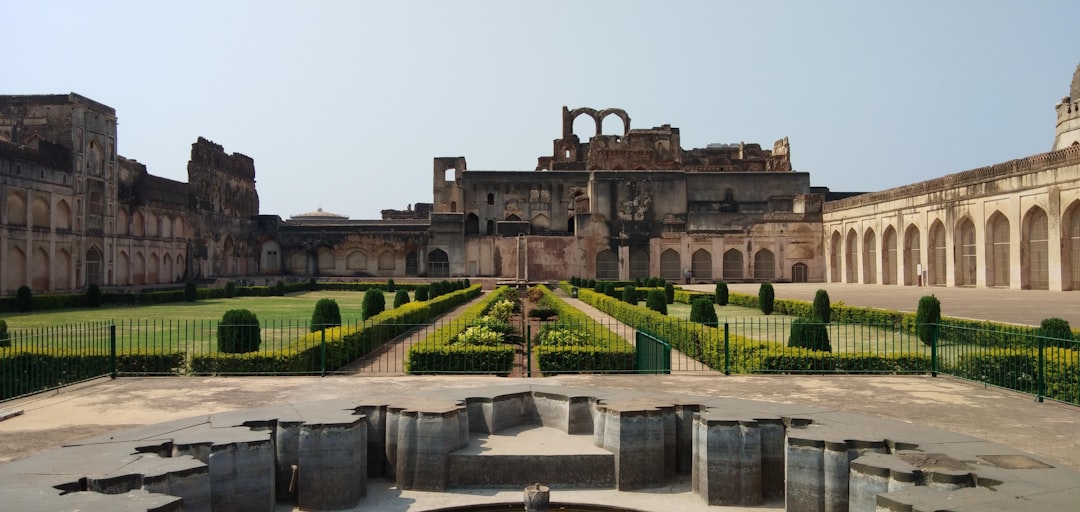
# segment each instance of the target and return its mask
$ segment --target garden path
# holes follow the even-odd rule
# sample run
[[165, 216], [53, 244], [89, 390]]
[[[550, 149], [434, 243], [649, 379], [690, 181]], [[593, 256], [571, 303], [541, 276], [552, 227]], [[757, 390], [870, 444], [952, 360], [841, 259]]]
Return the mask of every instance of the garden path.
[[[576, 308], [603, 325], [608, 327], [632, 345], [636, 345], [636, 330], [577, 298], [570, 296], [560, 289], [556, 287], [555, 292], [561, 300]], [[713, 371], [711, 368], [700, 362], [675, 349], [671, 349], [671, 373], [675, 374], [687, 372]]]
[[377, 374], [386, 376], [405, 375], [404, 367], [409, 349], [414, 344], [426, 338], [432, 329], [453, 321], [462, 315], [464, 311], [476, 301], [481, 300], [489, 291], [483, 291], [480, 295], [437, 318], [429, 324], [422, 325], [386, 343], [363, 358], [341, 369], [340, 373]]

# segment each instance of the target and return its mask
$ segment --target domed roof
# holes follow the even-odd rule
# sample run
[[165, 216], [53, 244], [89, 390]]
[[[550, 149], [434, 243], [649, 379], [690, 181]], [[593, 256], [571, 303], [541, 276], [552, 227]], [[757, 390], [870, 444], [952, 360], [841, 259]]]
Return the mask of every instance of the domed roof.
[[321, 207], [314, 211], [290, 216], [290, 218], [294, 220], [345, 220], [349, 218], [347, 216], [324, 211]]

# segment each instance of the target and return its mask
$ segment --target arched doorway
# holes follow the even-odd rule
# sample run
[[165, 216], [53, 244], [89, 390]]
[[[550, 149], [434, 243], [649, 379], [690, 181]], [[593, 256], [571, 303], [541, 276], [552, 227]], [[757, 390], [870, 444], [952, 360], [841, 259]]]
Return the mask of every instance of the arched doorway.
[[681, 278], [681, 270], [680, 257], [677, 251], [669, 248], [663, 251], [660, 256], [660, 277], [666, 280], [673, 281], [679, 281]]
[[761, 280], [770, 280], [775, 278], [775, 257], [773, 252], [767, 249], [761, 249], [754, 255], [754, 278]]
[[888, 285], [897, 283], [897, 243], [896, 230], [890, 225], [885, 231], [882, 238], [882, 284]]
[[[87, 252], [85, 256], [86, 266], [86, 282], [87, 286], [94, 284], [101, 286], [103, 283], [101, 278], [102, 266], [102, 253], [96, 247], [92, 247]], [[141, 280], [136, 284], [142, 284]]]
[[846, 271], [845, 282], [850, 283], [858, 283], [858, 238], [856, 233], [853, 229], [848, 232], [845, 244], [845, 267]]
[[1048, 217], [1043, 209], [1036, 207], [1030, 210], [1023, 223], [1023, 234], [1024, 242], [1022, 246], [1021, 263], [1026, 279], [1023, 288], [1049, 290], [1049, 240]]
[[648, 252], [642, 249], [632, 249], [629, 255], [630, 259], [629, 276], [630, 279], [644, 279], [649, 277], [649, 256]]
[[868, 284], [873, 284], [877, 283], [877, 256], [876, 235], [873, 229], [868, 229], [864, 236], [863, 245], [863, 261], [864, 269], [862, 282]]
[[1010, 274], [1010, 224], [1007, 218], [999, 212], [995, 212], [991, 217], [987, 225], [986, 250], [986, 256], [987, 264], [986, 271], [987, 287], [1009, 287], [1011, 283]]
[[449, 277], [449, 259], [447, 253], [440, 249], [436, 249], [428, 253], [427, 268], [429, 277]]
[[842, 282], [841, 265], [841, 257], [842, 237], [838, 231], [834, 231], [831, 239], [829, 255], [830, 261], [830, 282]]
[[958, 252], [955, 278], [956, 286], [976, 286], [977, 266], [976, 241], [974, 223], [969, 219], [964, 219], [959, 225], [957, 229]]
[[418, 256], [416, 251], [410, 250], [406, 255], [405, 261], [406, 263], [406, 276], [418, 276]]
[[729, 249], [723, 253], [723, 279], [726, 281], [743, 279], [744, 274], [743, 271], [744, 268], [743, 255], [738, 249]]
[[692, 254], [691, 265], [692, 274], [695, 279], [706, 280], [713, 280], [711, 255], [706, 249], [698, 249]]
[[920, 234], [918, 228], [912, 224], [907, 230], [904, 239], [904, 285], [919, 285], [919, 265], [921, 261], [920, 240]]
[[808, 267], [805, 263], [799, 262], [792, 265], [791, 272], [791, 276], [792, 282], [800, 283], [804, 283], [808, 281]]
[[600, 280], [618, 280], [619, 276], [619, 267], [618, 258], [613, 251], [605, 249], [596, 254], [596, 278]]

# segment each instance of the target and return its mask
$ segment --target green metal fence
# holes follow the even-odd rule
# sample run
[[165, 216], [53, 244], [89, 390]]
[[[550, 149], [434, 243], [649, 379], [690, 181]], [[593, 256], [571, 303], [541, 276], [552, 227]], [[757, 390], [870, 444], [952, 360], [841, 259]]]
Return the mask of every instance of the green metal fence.
[[[487, 374], [517, 376], [537, 376], [564, 373], [645, 373], [696, 372], [801, 374], [863, 373], [874, 374], [943, 374], [1028, 393], [1040, 399], [1050, 399], [1080, 405], [1080, 341], [1040, 337], [1032, 327], [996, 330], [936, 324], [928, 341], [921, 341], [913, 327], [895, 324], [822, 324], [794, 326], [788, 317], [758, 317], [727, 319], [712, 327], [669, 316], [660, 321], [643, 317], [637, 321], [578, 324], [573, 322], [521, 320], [502, 342], [480, 347], [457, 344], [457, 336], [471, 325], [461, 320], [443, 320], [428, 324], [383, 324], [357, 323], [313, 331], [306, 321], [261, 322], [258, 350], [241, 354], [221, 353], [217, 342], [220, 329], [255, 326], [223, 326], [217, 321], [138, 320], [96, 323], [38, 329], [11, 329], [11, 340], [0, 340], [0, 401], [99, 377], [149, 375], [325, 375], [335, 373], [410, 374]], [[789, 343], [807, 329], [827, 335], [828, 351], [791, 347]]]

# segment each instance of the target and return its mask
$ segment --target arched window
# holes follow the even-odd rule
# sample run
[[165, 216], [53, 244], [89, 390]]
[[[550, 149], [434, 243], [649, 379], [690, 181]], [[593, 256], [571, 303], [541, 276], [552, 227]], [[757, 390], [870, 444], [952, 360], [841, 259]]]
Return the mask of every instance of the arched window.
[[124, 251], [120, 251], [117, 256], [115, 283], [117, 285], [126, 285], [130, 284], [129, 267], [129, 259], [128, 254]]
[[474, 213], [470, 213], [466, 218], [464, 229], [465, 229], [465, 234], [468, 235], [479, 234], [479, 220], [478, 216]]
[[973, 222], [969, 219], [965, 219], [958, 225], [956, 240], [958, 240], [959, 252], [957, 260], [956, 281], [956, 286], [975, 286], [976, 282], [977, 268], [977, 262], [975, 228]]
[[393, 272], [396, 268], [396, 259], [391, 251], [387, 250], [380, 253], [378, 261], [378, 267], [380, 271], [388, 271]]
[[346, 269], [350, 271], [366, 271], [368, 266], [367, 257], [363, 252], [357, 251], [353, 251], [346, 256]]
[[159, 283], [160, 261], [156, 252], [151, 252], [148, 259], [147, 268], [147, 284], [155, 284]]
[[629, 278], [634, 279], [640, 278], [644, 279], [650, 277], [649, 272], [649, 255], [647, 251], [640, 249], [632, 249], [629, 255], [630, 259]]
[[858, 283], [858, 238], [854, 229], [849, 230], [846, 240], [845, 261], [846, 277], [844, 282], [851, 283]]
[[619, 265], [618, 258], [613, 251], [606, 249], [596, 254], [596, 278], [602, 280], [615, 280], [619, 279]]
[[897, 243], [896, 230], [890, 225], [885, 231], [882, 240], [883, 251], [882, 256], [882, 284], [896, 284], [897, 268]]
[[495, 224], [494, 220], [489, 219], [486, 224], [486, 234], [489, 235], [494, 235], [495, 233]]
[[947, 283], [947, 270], [949, 262], [946, 245], [946, 239], [944, 225], [939, 221], [935, 221], [931, 227], [929, 232], [928, 273], [928, 285], [945, 286]]
[[457, 212], [457, 205], [456, 201], [451, 201], [450, 204], [450, 212]]
[[660, 277], [666, 280], [673, 281], [678, 281], [682, 278], [681, 269], [680, 257], [677, 251], [669, 248], [663, 251], [660, 256]]
[[805, 263], [799, 262], [792, 265], [791, 272], [791, 276], [792, 282], [800, 283], [804, 283], [808, 281], [808, 267]]
[[488, 193], [486, 199], [486, 204], [490, 205], [494, 205], [495, 203], [495, 197], [493, 193]]
[[691, 264], [692, 275], [695, 279], [708, 280], [712, 280], [712, 262], [711, 255], [706, 249], [699, 249], [692, 253]]
[[754, 261], [754, 278], [765, 280], [773, 279], [775, 276], [775, 257], [773, 252], [767, 249], [761, 249], [755, 254]]
[[919, 284], [919, 264], [921, 263], [920, 238], [920, 234], [919, 229], [913, 225], [907, 229], [904, 239], [904, 284], [910, 286]]
[[743, 255], [738, 249], [728, 249], [723, 256], [723, 279], [727, 281], [743, 279], [744, 273], [744, 262]]
[[49, 203], [43, 195], [39, 193], [34, 195], [32, 203], [32, 226], [39, 228], [50, 228], [51, 215]]
[[14, 291], [26, 284], [26, 255], [20, 247], [13, 245], [8, 248], [2, 271], [5, 273], [5, 282], [9, 291]]
[[864, 236], [863, 245], [863, 262], [864, 268], [862, 283], [871, 284], [877, 283], [877, 259], [876, 236], [874, 230], [869, 228]]
[[409, 251], [406, 255], [406, 276], [414, 276], [418, 275], [418, 256], [416, 251]]
[[986, 259], [988, 264], [986, 270], [987, 287], [1010, 287], [1010, 224], [1006, 217], [999, 212], [995, 212], [990, 218], [987, 226], [986, 249]]
[[1062, 274], [1066, 285], [1072, 291], [1080, 291], [1080, 200], [1071, 206], [1064, 217], [1062, 224], [1064, 236], [1064, 253], [1062, 259], [1063, 270]]
[[1022, 266], [1026, 271], [1026, 284], [1025, 288], [1049, 290], [1049, 241], [1048, 218], [1044, 210], [1036, 207], [1031, 209], [1024, 220], [1024, 234], [1025, 242], [1021, 260]]
[[46, 291], [50, 290], [50, 262], [49, 253], [39, 247], [33, 253], [33, 257], [30, 262], [32, 270], [32, 280], [30, 285], [32, 289]]
[[835, 230], [831, 238], [830, 249], [830, 282], [843, 282], [841, 271], [841, 259], [842, 237], [838, 231]]
[[449, 259], [447, 253], [440, 249], [436, 249], [428, 253], [428, 259], [427, 263], [428, 273], [429, 277], [449, 277]]

